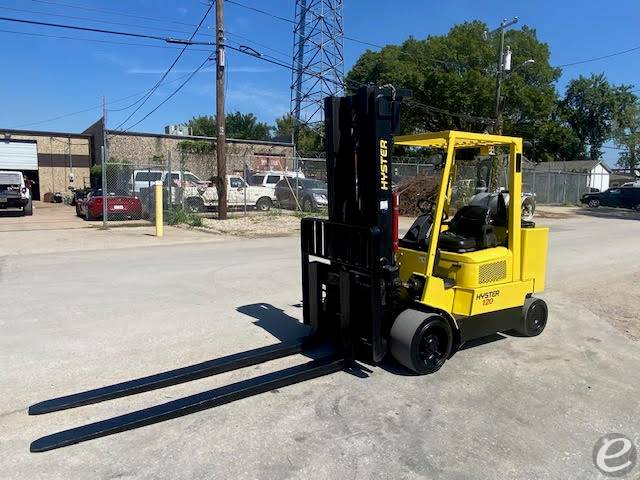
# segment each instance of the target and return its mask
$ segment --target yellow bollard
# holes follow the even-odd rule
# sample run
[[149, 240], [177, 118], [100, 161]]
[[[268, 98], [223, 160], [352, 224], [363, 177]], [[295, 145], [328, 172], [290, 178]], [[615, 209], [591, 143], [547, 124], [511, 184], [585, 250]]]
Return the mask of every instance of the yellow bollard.
[[156, 222], [155, 224], [157, 237], [163, 237], [163, 189], [163, 185], [162, 181], [155, 181], [155, 218]]

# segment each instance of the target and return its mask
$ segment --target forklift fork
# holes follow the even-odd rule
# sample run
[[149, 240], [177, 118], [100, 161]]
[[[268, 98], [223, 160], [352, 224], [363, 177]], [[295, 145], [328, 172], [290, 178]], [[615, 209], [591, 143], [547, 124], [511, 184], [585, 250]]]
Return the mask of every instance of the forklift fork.
[[299, 365], [238, 382], [123, 415], [55, 433], [38, 439], [31, 444], [30, 452], [42, 452], [129, 430], [194, 413], [279, 388], [333, 373], [342, 370], [346, 363], [338, 356], [329, 356]]
[[[228, 403], [279, 388], [340, 371], [348, 366], [348, 362], [339, 354], [334, 353], [305, 363], [227, 385], [119, 416], [55, 433], [35, 440], [30, 447], [30, 452], [42, 452], [137, 428], [175, 418]], [[293, 343], [261, 348], [146, 377], [72, 395], [57, 398], [38, 403], [29, 408], [29, 414], [34, 415], [52, 412], [131, 395], [226, 372], [301, 353], [306, 342]]]

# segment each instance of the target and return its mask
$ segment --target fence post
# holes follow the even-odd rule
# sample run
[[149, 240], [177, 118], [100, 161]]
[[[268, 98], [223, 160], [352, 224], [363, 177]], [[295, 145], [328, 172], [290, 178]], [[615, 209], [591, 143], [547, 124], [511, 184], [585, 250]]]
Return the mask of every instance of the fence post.
[[247, 181], [248, 171], [246, 162], [246, 158], [243, 158], [243, 179], [245, 183], [244, 190], [243, 188], [243, 192], [244, 200], [243, 198], [244, 208], [244, 215], [246, 218], [247, 214], [247, 185], [248, 185]]
[[563, 205], [567, 204], [566, 203], [566, 197], [567, 179], [567, 172], [564, 172], [563, 175]]
[[172, 204], [173, 200], [172, 191], [172, 185], [173, 181], [172, 176], [172, 172], [171, 151], [167, 151], [168, 173], [168, 200], [167, 198], [168, 204], [168, 210], [169, 216], [171, 216], [172, 210]]
[[157, 237], [163, 237], [163, 182], [159, 180], [155, 182], [155, 228]]
[[102, 190], [102, 210], [103, 224], [103, 228], [107, 228], [107, 223], [108, 219], [107, 217], [108, 213], [107, 202], [108, 195], [107, 182], [106, 168], [105, 153], [105, 148], [103, 145], [101, 148], [101, 156]]

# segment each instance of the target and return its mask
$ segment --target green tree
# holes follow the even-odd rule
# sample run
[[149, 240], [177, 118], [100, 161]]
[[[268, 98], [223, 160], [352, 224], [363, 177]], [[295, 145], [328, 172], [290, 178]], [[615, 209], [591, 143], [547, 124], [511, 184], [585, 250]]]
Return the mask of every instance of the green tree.
[[[311, 127], [305, 124], [301, 124], [298, 131], [297, 148], [300, 152], [317, 152], [325, 150], [322, 144], [322, 133], [321, 126]], [[292, 121], [291, 114], [289, 113], [276, 119], [275, 137], [282, 137], [290, 139], [292, 134]]]
[[[258, 121], [257, 117], [252, 113], [244, 114], [238, 111], [225, 115], [226, 131], [227, 138], [259, 140], [269, 140], [272, 128], [268, 124]], [[189, 122], [189, 125], [192, 129], [193, 135], [212, 137], [216, 135], [216, 117], [210, 116], [200, 116], [192, 118]]]
[[613, 129], [613, 138], [615, 145], [619, 148], [623, 149], [618, 160], [618, 165], [623, 168], [634, 169], [640, 167], [640, 104], [637, 99], [620, 117], [616, 122]]
[[[430, 36], [423, 40], [410, 38], [400, 45], [388, 45], [379, 52], [367, 51], [361, 56], [347, 76], [347, 84], [353, 91], [361, 84], [391, 84], [413, 90], [413, 98], [405, 103], [401, 128], [402, 133], [413, 133], [417, 131], [454, 129], [483, 131], [492, 129], [495, 106], [496, 53], [499, 39], [495, 34], [485, 40], [484, 33], [488, 26], [478, 20], [454, 26], [446, 35]], [[520, 30], [506, 31], [505, 42], [513, 51], [512, 63], [515, 67], [505, 78], [503, 84], [504, 112], [503, 129], [505, 134], [520, 135], [538, 145], [539, 150], [547, 145], [540, 141], [546, 124], [557, 121], [553, 118], [557, 100], [555, 84], [561, 73], [560, 69], [552, 67], [549, 62], [550, 51], [548, 45], [538, 40], [535, 30], [525, 26]], [[534, 59], [535, 63], [522, 68], [515, 68], [529, 59]], [[455, 117], [446, 112], [464, 114]], [[426, 104], [430, 107], [420, 106], [416, 103]], [[489, 120], [484, 120], [472, 117], [481, 117]]]
[[214, 116], [208, 115], [193, 117], [188, 123], [189, 127], [191, 127], [193, 135], [198, 136], [214, 137], [216, 134], [216, 121]]
[[604, 74], [600, 73], [585, 77], [581, 76], [570, 81], [564, 98], [561, 103], [561, 107], [564, 117], [575, 133], [583, 150], [589, 147], [589, 158], [595, 160], [601, 157], [603, 144], [611, 138], [613, 127], [617, 119], [625, 117], [627, 111], [633, 103], [634, 95], [630, 92], [631, 86], [613, 86], [607, 80]]

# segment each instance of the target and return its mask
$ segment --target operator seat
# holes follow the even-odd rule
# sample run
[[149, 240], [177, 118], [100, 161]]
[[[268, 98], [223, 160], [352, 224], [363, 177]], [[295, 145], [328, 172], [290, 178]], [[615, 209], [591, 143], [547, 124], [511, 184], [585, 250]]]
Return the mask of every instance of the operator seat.
[[399, 239], [399, 246], [410, 249], [426, 251], [428, 247], [428, 239], [430, 238], [433, 221], [433, 216], [431, 212], [427, 212], [422, 214], [416, 218], [411, 226], [402, 239]]
[[448, 230], [441, 233], [439, 237], [438, 246], [441, 250], [459, 253], [463, 253], [497, 246], [497, 239], [493, 227], [490, 208], [484, 206], [468, 205], [459, 209], [450, 222]]

